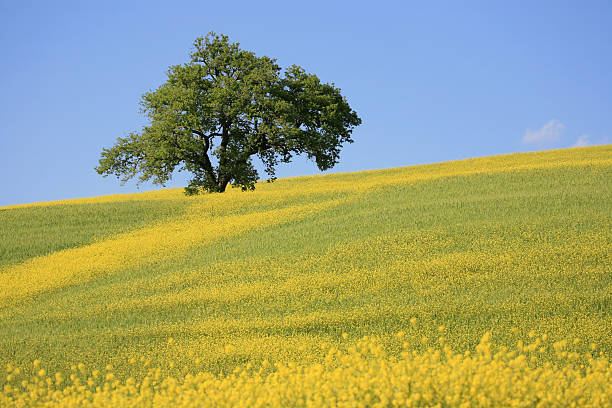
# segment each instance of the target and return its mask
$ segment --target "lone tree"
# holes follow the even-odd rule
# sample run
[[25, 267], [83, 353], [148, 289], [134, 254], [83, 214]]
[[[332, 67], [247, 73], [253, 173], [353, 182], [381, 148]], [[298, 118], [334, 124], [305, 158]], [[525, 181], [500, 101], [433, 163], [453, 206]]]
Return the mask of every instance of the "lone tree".
[[175, 170], [191, 172], [193, 176], [185, 190], [186, 194], [196, 194], [200, 191], [223, 192], [229, 183], [246, 190], [253, 189], [259, 177], [251, 158], [256, 154], [265, 165], [265, 170], [271, 180], [275, 180], [275, 166], [280, 162], [289, 162], [294, 155], [304, 154], [315, 161], [320, 170], [330, 169], [338, 162], [340, 149], [344, 143], [352, 143], [351, 132], [362, 121], [333, 84], [322, 83], [316, 76], [295, 65], [286, 69], [283, 76], [276, 60], [265, 56], [257, 57], [254, 53], [240, 49], [238, 43], [230, 43], [228, 37], [211, 32], [204, 38], [197, 38], [188, 63], [169, 67], [167, 81], [156, 90], [143, 94], [141, 102], [142, 111], [151, 122], [139, 132], [130, 133], [124, 138], [119, 138], [114, 146], [103, 151], [96, 171], [103, 176], [114, 175], [124, 182], [138, 175], [139, 182], [151, 180], [156, 184], [165, 185]]

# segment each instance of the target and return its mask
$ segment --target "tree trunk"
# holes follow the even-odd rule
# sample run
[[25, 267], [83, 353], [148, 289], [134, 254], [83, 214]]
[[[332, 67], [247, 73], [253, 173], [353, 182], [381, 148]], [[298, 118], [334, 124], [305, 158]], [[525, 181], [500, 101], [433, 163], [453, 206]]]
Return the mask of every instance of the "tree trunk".
[[218, 186], [218, 192], [224, 192], [226, 189], [228, 182], [223, 178], [222, 177], [219, 181]]
[[219, 163], [218, 186], [218, 192], [224, 192], [228, 183], [230, 178], [228, 173], [227, 164], [227, 153], [226, 151], [229, 140], [229, 124], [224, 123], [222, 127], [222, 137], [221, 142], [219, 146]]

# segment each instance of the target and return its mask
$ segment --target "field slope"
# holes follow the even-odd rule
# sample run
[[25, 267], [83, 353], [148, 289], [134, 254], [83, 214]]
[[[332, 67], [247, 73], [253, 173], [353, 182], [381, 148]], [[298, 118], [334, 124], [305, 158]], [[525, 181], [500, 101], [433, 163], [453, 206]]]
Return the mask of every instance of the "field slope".
[[[612, 145], [490, 157], [386, 170], [287, 179], [258, 184], [256, 191], [185, 197], [180, 189], [43, 203], [0, 208], [0, 369], [8, 369], [0, 374], [0, 404], [69, 403], [53, 391], [64, 390], [71, 372], [83, 381], [64, 394], [85, 405], [106, 392], [108, 397], [135, 407], [137, 394], [143, 406], [176, 404], [176, 386], [184, 394], [204, 383], [217, 390], [206, 394], [218, 403], [257, 405], [253, 388], [240, 389], [245, 384], [273, 381], [266, 393], [275, 393], [273, 372], [306, 384], [305, 372], [322, 382], [294, 395], [295, 384], [278, 400], [260, 400], [275, 405], [364, 404], [416, 405], [505, 404], [499, 378], [487, 395], [485, 384], [471, 390], [467, 382], [480, 370], [491, 370], [489, 378], [503, 371], [487, 353], [488, 348], [511, 354], [499, 359], [523, 376], [506, 381], [511, 388], [540, 368], [553, 370], [540, 396], [526, 379], [525, 396], [510, 388], [506, 392], [534, 405], [547, 399], [545, 390], [557, 385], [567, 401], [612, 404], [612, 370], [608, 359], [612, 352]], [[379, 378], [391, 378], [408, 366], [432, 368], [404, 392], [387, 379], [352, 391], [355, 399], [315, 391], [355, 374], [350, 370], [329, 378], [317, 371], [362, 364], [370, 379], [399, 361], [405, 365]], [[439, 395], [427, 392], [425, 383], [443, 372], [439, 364], [460, 375], [457, 389]], [[242, 382], [226, 376], [246, 364], [260, 370]], [[572, 368], [584, 387], [570, 392], [574, 382], [559, 374]], [[386, 385], [395, 390], [387, 401], [382, 393]], [[456, 362], [449, 357], [450, 349], [463, 353]], [[185, 403], [202, 404], [202, 392]], [[514, 362], [518, 355], [525, 356], [524, 366]], [[151, 386], [151, 395], [143, 397], [143, 389]], [[599, 381], [584, 379], [594, 372]], [[162, 387], [161, 378], [173, 378]], [[336, 350], [346, 352], [346, 362]], [[476, 353], [481, 360], [468, 360]]]

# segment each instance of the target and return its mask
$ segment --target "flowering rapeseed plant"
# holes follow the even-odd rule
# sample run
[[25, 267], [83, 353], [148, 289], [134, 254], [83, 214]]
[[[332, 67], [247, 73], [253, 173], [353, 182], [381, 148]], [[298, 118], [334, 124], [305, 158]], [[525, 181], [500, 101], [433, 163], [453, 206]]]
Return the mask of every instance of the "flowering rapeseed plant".
[[[390, 357], [375, 337], [365, 337], [353, 345], [328, 349], [322, 363], [306, 365], [292, 362], [275, 364], [272, 368], [266, 361], [259, 366], [249, 364], [237, 367], [223, 376], [204, 372], [186, 373], [178, 377], [162, 377], [160, 369], [148, 368], [141, 378], [117, 379], [109, 365], [103, 378], [97, 370], [90, 371], [85, 366], [73, 367], [68, 381], [64, 381], [62, 372], [50, 376], [41, 368], [37, 376], [27, 376], [27, 370], [7, 366], [7, 380], [0, 394], [0, 404], [5, 407], [184, 407], [216, 406], [221, 407], [321, 407], [427, 407], [431, 406], [464, 407], [472, 406], [573, 407], [591, 406], [608, 407], [612, 405], [612, 363], [606, 358], [585, 353], [586, 363], [578, 366], [570, 355], [554, 364], [533, 367], [535, 360], [526, 352], [492, 347], [490, 333], [486, 333], [476, 348], [476, 353], [456, 353], [450, 347], [432, 348], [419, 352], [404, 349], [398, 358]], [[40, 366], [34, 363], [34, 371]]]
[[494, 157], [399, 169], [287, 179], [258, 186], [256, 192], [184, 197], [179, 189], [5, 208], [0, 213], [0, 364], [0, 406], [139, 406], [215, 405], [364, 406], [513, 406], [610, 406], [611, 332], [610, 296], [612, 249], [612, 146], [596, 147]]

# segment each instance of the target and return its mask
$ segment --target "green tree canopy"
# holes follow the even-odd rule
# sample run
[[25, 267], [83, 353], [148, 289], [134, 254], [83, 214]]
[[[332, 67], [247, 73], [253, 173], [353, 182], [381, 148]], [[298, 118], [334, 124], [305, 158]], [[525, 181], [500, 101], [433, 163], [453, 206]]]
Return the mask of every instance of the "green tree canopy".
[[170, 180], [175, 170], [190, 172], [193, 176], [185, 190], [188, 195], [201, 191], [224, 192], [229, 182], [245, 190], [253, 188], [259, 176], [252, 162], [254, 154], [260, 158], [271, 181], [275, 179], [275, 167], [280, 162], [290, 162], [293, 156], [303, 154], [315, 161], [320, 170], [329, 169], [337, 163], [342, 144], [353, 142], [351, 135], [353, 128], [362, 122], [335, 85], [321, 82], [316, 75], [306, 73], [301, 67], [294, 65], [282, 71], [274, 59], [240, 49], [239, 44], [229, 42], [228, 36], [210, 33], [205, 37], [196, 39], [188, 63], [172, 66], [168, 70], [168, 80], [157, 89], [144, 94], [141, 101], [142, 111], [151, 122], [141, 130], [118, 139], [113, 147], [104, 149], [96, 171], [104, 176], [115, 175], [124, 182], [137, 176], [140, 182], [149, 180], [161, 185]]

